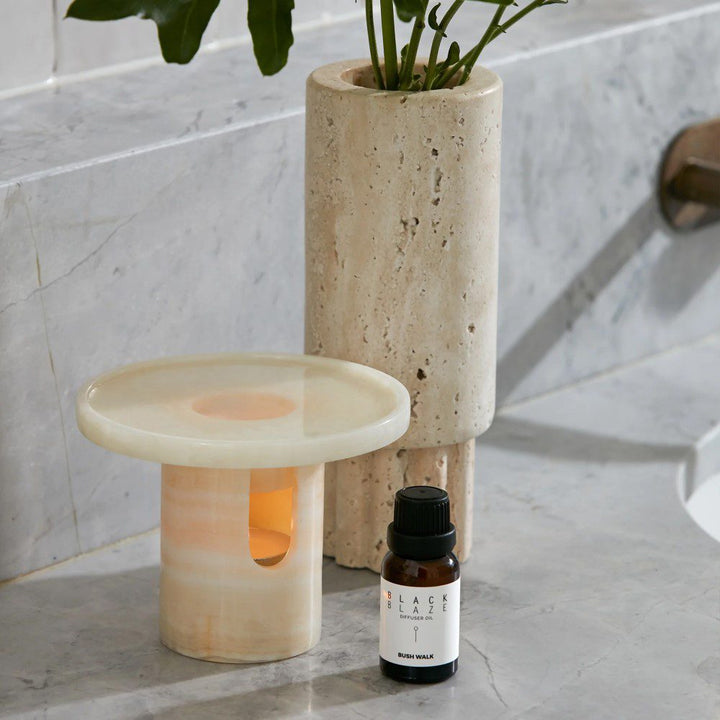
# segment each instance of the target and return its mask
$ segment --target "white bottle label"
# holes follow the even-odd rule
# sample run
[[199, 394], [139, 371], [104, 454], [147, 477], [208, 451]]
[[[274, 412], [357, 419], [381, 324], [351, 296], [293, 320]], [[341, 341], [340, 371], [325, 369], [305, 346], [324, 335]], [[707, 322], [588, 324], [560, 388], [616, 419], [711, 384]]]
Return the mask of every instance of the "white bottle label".
[[414, 587], [395, 584], [381, 577], [380, 650], [380, 656], [387, 661], [400, 665], [415, 667], [431, 667], [445, 664], [459, 657], [460, 578], [449, 584], [432, 587]]

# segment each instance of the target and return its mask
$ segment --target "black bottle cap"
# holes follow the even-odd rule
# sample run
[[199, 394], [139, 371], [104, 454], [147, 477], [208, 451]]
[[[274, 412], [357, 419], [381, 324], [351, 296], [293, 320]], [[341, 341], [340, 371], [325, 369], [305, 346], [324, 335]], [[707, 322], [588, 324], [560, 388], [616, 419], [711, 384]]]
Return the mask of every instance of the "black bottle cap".
[[399, 556], [416, 560], [439, 558], [451, 552], [456, 542], [456, 531], [450, 520], [450, 503], [447, 491], [431, 486], [411, 486], [398, 491], [395, 496], [394, 521], [388, 525], [387, 540], [389, 549]]

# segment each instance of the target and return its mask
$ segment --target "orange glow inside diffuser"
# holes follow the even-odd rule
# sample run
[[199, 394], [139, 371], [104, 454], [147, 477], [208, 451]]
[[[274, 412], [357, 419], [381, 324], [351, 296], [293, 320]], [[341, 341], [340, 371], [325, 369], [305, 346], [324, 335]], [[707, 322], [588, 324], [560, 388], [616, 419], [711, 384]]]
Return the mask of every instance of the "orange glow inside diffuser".
[[289, 548], [292, 533], [293, 519], [293, 503], [295, 483], [295, 470], [289, 468], [251, 470], [251, 489], [249, 507], [249, 540], [251, 557], [260, 565], [272, 565], [280, 561], [286, 554]]

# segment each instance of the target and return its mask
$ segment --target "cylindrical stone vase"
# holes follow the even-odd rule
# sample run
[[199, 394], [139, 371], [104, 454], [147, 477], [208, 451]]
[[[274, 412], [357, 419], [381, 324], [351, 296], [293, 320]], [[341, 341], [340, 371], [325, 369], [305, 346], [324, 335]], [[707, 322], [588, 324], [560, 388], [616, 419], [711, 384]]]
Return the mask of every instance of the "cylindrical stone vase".
[[380, 570], [395, 491], [407, 484], [434, 484], [448, 489], [458, 532], [457, 552], [461, 560], [469, 556], [472, 539], [472, 504], [474, 473], [474, 439], [491, 425], [495, 403], [499, 195], [502, 83], [493, 72], [477, 66], [466, 85], [426, 92], [390, 92], [374, 89], [371, 66], [367, 60], [334, 63], [312, 72], [307, 84], [306, 150], [306, 352], [368, 364], [398, 378], [411, 391], [411, 420], [408, 432], [390, 448], [327, 466], [324, 551], [342, 565]]

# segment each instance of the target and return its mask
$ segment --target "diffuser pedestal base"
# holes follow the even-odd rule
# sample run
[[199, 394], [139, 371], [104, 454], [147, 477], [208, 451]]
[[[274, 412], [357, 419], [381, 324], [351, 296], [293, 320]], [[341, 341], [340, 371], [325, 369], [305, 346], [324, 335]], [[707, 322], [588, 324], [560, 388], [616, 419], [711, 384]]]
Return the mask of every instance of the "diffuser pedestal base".
[[172, 650], [195, 658], [220, 662], [257, 662], [289, 657], [309, 650], [319, 641], [321, 624], [323, 465], [265, 470], [239, 470], [162, 466], [160, 620], [161, 641]]

